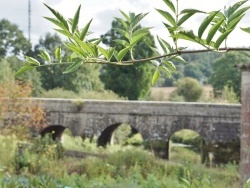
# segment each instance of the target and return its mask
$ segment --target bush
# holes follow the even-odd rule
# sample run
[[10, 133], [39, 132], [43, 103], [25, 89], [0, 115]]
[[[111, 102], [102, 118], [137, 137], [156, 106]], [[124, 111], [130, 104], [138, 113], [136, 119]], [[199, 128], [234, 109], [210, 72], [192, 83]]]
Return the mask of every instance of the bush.
[[60, 98], [75, 99], [79, 98], [84, 99], [92, 99], [109, 100], [125, 100], [125, 98], [120, 97], [116, 94], [114, 92], [105, 90], [103, 91], [86, 90], [82, 90], [78, 93], [60, 88], [56, 88], [56, 89], [49, 90], [42, 93], [40, 97], [51, 98]]
[[69, 99], [74, 98], [78, 98], [78, 97], [77, 93], [76, 93], [72, 91], [66, 90], [61, 88], [57, 88], [55, 89], [49, 90], [42, 93], [40, 97], [49, 98], [67, 98]]
[[179, 79], [176, 83], [176, 84], [177, 89], [173, 92], [176, 92], [171, 96], [170, 97], [170, 101], [173, 97], [177, 98], [177, 96], [183, 96], [184, 100], [187, 102], [193, 102], [198, 101], [202, 94], [203, 90], [203, 88], [199, 82], [195, 79], [188, 77], [184, 77], [186, 78]]
[[228, 103], [239, 103], [239, 98], [238, 98], [236, 93], [234, 92], [232, 87], [226, 86], [225, 85], [222, 91], [222, 95], [221, 96], [224, 101]]
[[46, 126], [46, 122], [45, 120], [46, 114], [42, 108], [39, 102], [32, 101], [30, 97], [31, 97], [32, 89], [31, 85], [26, 83], [18, 82], [9, 82], [1, 83], [0, 88], [0, 120], [1, 134], [5, 135], [14, 134], [16, 135], [18, 139], [23, 140], [31, 138], [32, 134], [37, 132]]

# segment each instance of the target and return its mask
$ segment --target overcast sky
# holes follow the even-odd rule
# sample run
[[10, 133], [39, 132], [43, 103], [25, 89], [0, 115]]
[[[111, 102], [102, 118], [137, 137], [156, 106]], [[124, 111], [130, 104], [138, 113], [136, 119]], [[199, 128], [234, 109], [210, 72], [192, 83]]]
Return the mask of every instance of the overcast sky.
[[[94, 35], [99, 36], [107, 32], [111, 27], [111, 23], [114, 17], [120, 17], [119, 9], [127, 12], [131, 11], [137, 13], [144, 13], [149, 12], [149, 14], [142, 23], [142, 26], [153, 26], [151, 33], [155, 35], [159, 35], [168, 41], [168, 34], [162, 23], [163, 19], [155, 9], [156, 8], [163, 9], [167, 9], [167, 7], [163, 2], [163, 0], [31, 0], [31, 40], [33, 44], [37, 43], [39, 38], [45, 35], [46, 32], [54, 33], [52, 24], [42, 17], [44, 16], [53, 17], [53, 16], [43, 4], [43, 2], [60, 12], [66, 18], [73, 17], [76, 10], [81, 3], [82, 7], [80, 21], [82, 27], [93, 17], [93, 21], [90, 30], [95, 33]], [[18, 25], [19, 29], [23, 31], [25, 36], [28, 38], [28, 0], [0, 0], [0, 19], [4, 18], [10, 21], [10, 22]], [[180, 9], [187, 8], [192, 8], [207, 11], [223, 9], [224, 5], [228, 6], [238, 1], [236, 0], [179, 0], [180, 4], [181, 4]], [[233, 33], [232, 37], [228, 42], [228, 46], [249, 46], [250, 42], [250, 35], [244, 33], [244, 32], [238, 30]], [[200, 17], [193, 17], [191, 24], [185, 25], [189, 29], [195, 29], [201, 19]], [[246, 16], [242, 21], [240, 27], [250, 27], [250, 12], [248, 12]], [[185, 42], [181, 45], [188, 45], [192, 47], [192, 45]], [[250, 1], [245, 4], [250, 6]]]

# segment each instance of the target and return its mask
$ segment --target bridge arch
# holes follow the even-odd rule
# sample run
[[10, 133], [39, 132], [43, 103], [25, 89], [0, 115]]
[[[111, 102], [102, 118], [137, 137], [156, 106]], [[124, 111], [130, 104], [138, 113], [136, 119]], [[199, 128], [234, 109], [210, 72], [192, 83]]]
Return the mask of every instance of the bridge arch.
[[51, 134], [53, 140], [60, 140], [64, 131], [67, 128], [61, 125], [50, 125], [46, 127], [41, 130], [40, 133], [41, 137], [43, 137], [47, 134]]
[[[103, 146], [104, 147], [108, 144], [110, 144], [115, 131], [116, 131], [119, 126], [124, 125], [125, 125], [125, 123], [115, 123], [111, 125], [110, 125], [103, 130], [97, 141], [97, 145], [99, 146]], [[140, 133], [136, 128], [129, 124], [126, 124], [126, 125], [130, 126], [131, 130], [130, 134], [127, 136], [131, 137], [136, 134], [139, 133]]]
[[[168, 155], [168, 159], [171, 160], [179, 160], [180, 157], [181, 162], [182, 161], [187, 161], [192, 160], [190, 161], [196, 162], [203, 163], [204, 161], [203, 149], [202, 149], [204, 141], [201, 135], [196, 131], [189, 129], [182, 129], [173, 133], [170, 137], [168, 145], [169, 150]], [[192, 159], [187, 158], [186, 156], [181, 154], [182, 152], [187, 152], [187, 154], [193, 157], [190, 158]], [[177, 155], [174, 153], [178, 153], [178, 157], [174, 156]], [[184, 148], [188, 149], [186, 151], [182, 148]], [[196, 155], [199, 154], [201, 155]]]

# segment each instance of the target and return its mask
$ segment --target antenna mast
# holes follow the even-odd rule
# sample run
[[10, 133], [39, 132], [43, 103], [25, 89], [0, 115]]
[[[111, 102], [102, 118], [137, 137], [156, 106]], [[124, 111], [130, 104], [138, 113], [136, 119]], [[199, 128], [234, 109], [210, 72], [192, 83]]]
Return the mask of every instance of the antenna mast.
[[31, 38], [31, 4], [30, 0], [28, 2], [28, 39], [30, 42]]

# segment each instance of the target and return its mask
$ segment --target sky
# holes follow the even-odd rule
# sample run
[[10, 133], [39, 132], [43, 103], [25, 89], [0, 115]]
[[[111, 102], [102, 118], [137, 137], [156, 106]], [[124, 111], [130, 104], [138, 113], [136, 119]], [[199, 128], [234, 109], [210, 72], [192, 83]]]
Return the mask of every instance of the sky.
[[[44, 16], [53, 17], [52, 13], [42, 4], [45, 3], [62, 14], [66, 18], [72, 18], [79, 5], [81, 4], [80, 26], [83, 27], [89, 20], [93, 18], [93, 21], [90, 28], [90, 31], [94, 32], [93, 37], [98, 37], [111, 29], [111, 23], [114, 17], [121, 17], [119, 9], [127, 13], [129, 12], [142, 13], [149, 13], [142, 22], [141, 25], [145, 27], [154, 27], [150, 31], [154, 36], [158, 35], [165, 40], [170, 41], [168, 32], [162, 23], [164, 19], [154, 8], [168, 10], [167, 7], [162, 0], [31, 0], [31, 41], [33, 45], [38, 43], [39, 38], [44, 36], [48, 32], [55, 33], [53, 24], [42, 17]], [[28, 0], [0, 0], [0, 19], [7, 19], [12, 23], [18, 25], [19, 28], [28, 39]], [[207, 11], [223, 9], [225, 5], [228, 6], [238, 1], [236, 0], [179, 0], [180, 5], [179, 10], [186, 8], [192, 8]], [[247, 47], [250, 42], [250, 35], [245, 33], [238, 29], [239, 30], [234, 31], [228, 41], [228, 47]], [[197, 31], [198, 25], [202, 20], [201, 16], [192, 17], [192, 21], [185, 25], [184, 26], [188, 29], [193, 29]], [[250, 27], [250, 10], [241, 22], [240, 27]], [[196, 45], [183, 41], [180, 45], [192, 48], [196, 48]], [[249, 1], [244, 5], [250, 5]]]

